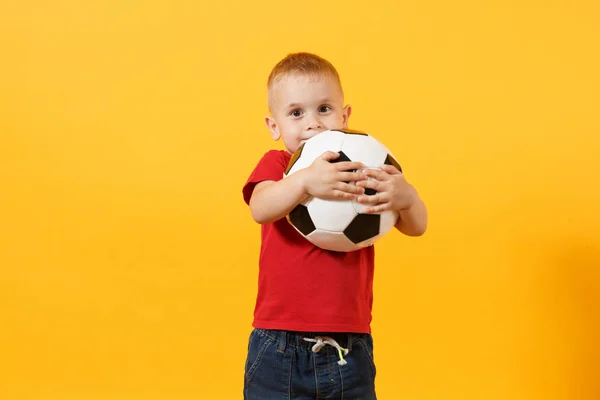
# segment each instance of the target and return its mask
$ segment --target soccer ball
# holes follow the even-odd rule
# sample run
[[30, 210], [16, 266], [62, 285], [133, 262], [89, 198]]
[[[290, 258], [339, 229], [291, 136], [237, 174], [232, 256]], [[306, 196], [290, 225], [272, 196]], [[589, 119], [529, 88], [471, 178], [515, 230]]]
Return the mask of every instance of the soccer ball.
[[[325, 200], [311, 196], [292, 210], [287, 217], [290, 224], [305, 238], [322, 249], [341, 252], [349, 252], [372, 245], [389, 231], [397, 221], [398, 213], [394, 211], [386, 211], [376, 214], [363, 214], [366, 206], [353, 200]], [[325, 131], [307, 140], [293, 155], [284, 174], [284, 178], [311, 165], [313, 161], [327, 151], [339, 152], [340, 156], [331, 162], [356, 161], [363, 163], [368, 168], [379, 169], [382, 164], [394, 165], [400, 172], [402, 168], [386, 147], [366, 132], [343, 129]], [[377, 194], [373, 189], [367, 189], [364, 194], [369, 195]]]

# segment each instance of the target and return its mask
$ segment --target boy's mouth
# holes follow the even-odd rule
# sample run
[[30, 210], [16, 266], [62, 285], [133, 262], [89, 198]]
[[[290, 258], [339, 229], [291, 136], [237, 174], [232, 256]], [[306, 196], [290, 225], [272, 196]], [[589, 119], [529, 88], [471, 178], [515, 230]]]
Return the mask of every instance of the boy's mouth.
[[326, 131], [327, 130], [323, 130], [312, 134], [311, 135], [304, 139], [303, 140], [302, 142], [304, 142], [315, 136], [316, 136]]

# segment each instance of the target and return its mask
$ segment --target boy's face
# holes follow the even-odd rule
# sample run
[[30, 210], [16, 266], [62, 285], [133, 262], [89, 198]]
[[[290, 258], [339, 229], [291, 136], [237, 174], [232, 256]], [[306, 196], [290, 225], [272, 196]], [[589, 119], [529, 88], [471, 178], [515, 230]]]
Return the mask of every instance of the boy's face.
[[267, 116], [265, 120], [274, 140], [282, 139], [289, 153], [293, 153], [308, 139], [324, 131], [332, 129], [343, 129], [348, 127], [348, 120], [351, 113], [350, 105], [343, 107], [343, 95], [338, 82], [335, 78], [325, 75], [315, 77], [300, 75], [289, 75], [281, 78], [271, 89], [271, 108], [272, 118]]

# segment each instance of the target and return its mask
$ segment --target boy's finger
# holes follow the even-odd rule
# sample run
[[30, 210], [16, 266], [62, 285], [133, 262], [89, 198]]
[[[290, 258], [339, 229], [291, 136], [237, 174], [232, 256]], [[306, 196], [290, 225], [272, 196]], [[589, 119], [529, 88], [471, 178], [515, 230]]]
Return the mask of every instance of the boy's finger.
[[381, 167], [382, 170], [389, 174], [393, 175], [397, 174], [401, 174], [401, 172], [395, 167], [393, 165], [383, 164]]
[[340, 182], [340, 184], [335, 188], [338, 189], [338, 190], [357, 195], [360, 195], [364, 193], [364, 188], [358, 186]]
[[339, 173], [339, 178], [340, 180], [345, 182], [354, 181], [361, 181], [365, 179], [365, 176], [361, 174], [363, 173], [357, 172], [353, 172], [345, 171]]
[[335, 164], [337, 169], [340, 171], [358, 170], [364, 168], [364, 164], [359, 162], [346, 161], [342, 161]]
[[357, 197], [355, 196], [357, 195], [350, 193], [340, 190], [334, 190], [333, 195], [335, 198], [349, 200], [353, 200]]
[[377, 199], [373, 196], [366, 195], [362, 195], [357, 197], [357, 201], [361, 204], [367, 204], [376, 205], [378, 204]]
[[357, 182], [356, 185], [360, 187], [366, 188], [373, 189], [377, 191], [381, 191], [382, 189], [382, 185], [380, 181], [374, 179], [370, 179], [368, 180], [364, 179]]
[[340, 155], [339, 153], [331, 151], [327, 151], [322, 154], [321, 154], [320, 158], [326, 161], [329, 161], [337, 159]]
[[369, 214], [376, 213], [380, 213], [389, 209], [389, 204], [387, 203], [382, 203], [375, 206], [367, 208], [365, 211], [365, 213]]
[[370, 195], [365, 193], [364, 195], [360, 196], [359, 197], [358, 201], [362, 203], [366, 203], [375, 204], [379, 203], [381, 201], [380, 197], [380, 193], [370, 194]]
[[367, 176], [374, 178], [381, 181], [386, 180], [387, 176], [388, 178], [388, 173], [384, 171], [379, 169], [368, 168], [363, 170], [363, 173]]

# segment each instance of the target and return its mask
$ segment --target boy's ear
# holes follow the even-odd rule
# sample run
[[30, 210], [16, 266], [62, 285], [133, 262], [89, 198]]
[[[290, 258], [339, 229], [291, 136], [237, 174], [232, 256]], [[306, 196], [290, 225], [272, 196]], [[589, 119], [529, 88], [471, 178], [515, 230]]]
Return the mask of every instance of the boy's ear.
[[267, 126], [267, 127], [271, 133], [273, 140], [276, 141], [280, 138], [281, 135], [280, 135], [276, 121], [271, 117], [270, 116], [266, 116], [265, 118], [265, 122]]
[[351, 106], [349, 104], [345, 106], [343, 110], [343, 123], [344, 129], [347, 129], [348, 127], [348, 123], [352, 110]]

